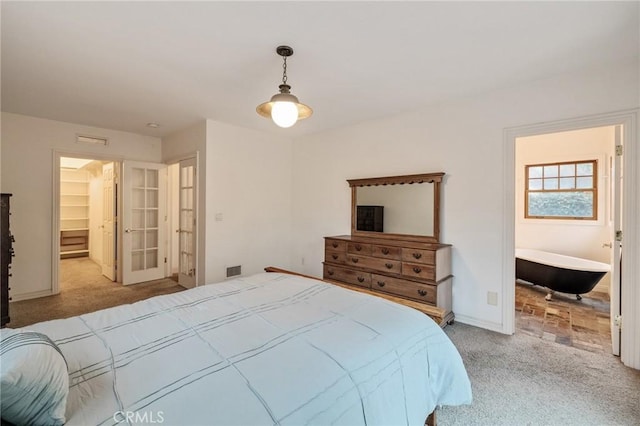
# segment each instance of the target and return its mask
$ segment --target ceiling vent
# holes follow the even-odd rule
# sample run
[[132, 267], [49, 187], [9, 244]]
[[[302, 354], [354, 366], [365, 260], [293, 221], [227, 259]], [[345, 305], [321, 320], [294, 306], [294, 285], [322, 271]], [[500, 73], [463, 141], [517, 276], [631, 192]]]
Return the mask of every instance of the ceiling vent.
[[80, 144], [91, 145], [99, 145], [106, 146], [108, 142], [107, 138], [98, 137], [82, 135], [77, 135], [77, 137], [76, 142]]

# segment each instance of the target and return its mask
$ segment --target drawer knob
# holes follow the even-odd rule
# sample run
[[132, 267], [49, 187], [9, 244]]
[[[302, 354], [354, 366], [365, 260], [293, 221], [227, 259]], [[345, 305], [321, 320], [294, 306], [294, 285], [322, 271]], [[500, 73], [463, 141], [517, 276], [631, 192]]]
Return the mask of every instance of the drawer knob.
[[360, 283], [364, 282], [365, 278], [363, 277], [359, 277], [361, 276], [357, 277], [357, 279]]
[[413, 271], [417, 274], [418, 274], [423, 270], [419, 267], [413, 267]]
[[327, 270], [328, 275], [332, 276], [334, 275], [334, 271], [332, 270]]
[[381, 250], [382, 254], [387, 255], [389, 254], [389, 249], [387, 248], [382, 248]]
[[335, 254], [333, 254], [332, 257], [334, 260], [337, 260], [339, 256]]
[[385, 286], [385, 282], [383, 281], [377, 281], [377, 283], [379, 287], [383, 287]]
[[359, 259], [357, 258], [353, 258], [351, 259], [353, 263], [358, 263], [359, 261]]
[[394, 265], [391, 263], [386, 263], [385, 266], [388, 269], [392, 269]]
[[418, 252], [415, 252], [413, 253], [412, 254], [415, 259], [420, 259], [422, 256], [422, 254]]
[[333, 242], [332, 245], [333, 248], [337, 248], [338, 247], [338, 243], [337, 242]]
[[356, 251], [360, 251], [362, 250], [362, 246], [358, 244], [356, 245], [355, 246]]
[[420, 289], [417, 291], [419, 295], [423, 297], [427, 295], [427, 291]]

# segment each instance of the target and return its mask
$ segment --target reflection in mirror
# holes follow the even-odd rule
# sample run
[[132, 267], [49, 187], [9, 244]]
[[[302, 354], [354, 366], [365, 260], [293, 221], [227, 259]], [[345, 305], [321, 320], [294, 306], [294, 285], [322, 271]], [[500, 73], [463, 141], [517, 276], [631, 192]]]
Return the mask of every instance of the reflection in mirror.
[[356, 179], [348, 180], [352, 193], [351, 235], [366, 236], [374, 236], [378, 238], [397, 239], [430, 242], [439, 242], [440, 228], [440, 200], [441, 188], [444, 172], [422, 174]]
[[411, 185], [393, 185], [360, 187], [357, 191], [357, 231], [367, 231], [428, 236], [434, 236], [434, 222], [433, 218], [434, 206], [434, 183], [424, 183]]

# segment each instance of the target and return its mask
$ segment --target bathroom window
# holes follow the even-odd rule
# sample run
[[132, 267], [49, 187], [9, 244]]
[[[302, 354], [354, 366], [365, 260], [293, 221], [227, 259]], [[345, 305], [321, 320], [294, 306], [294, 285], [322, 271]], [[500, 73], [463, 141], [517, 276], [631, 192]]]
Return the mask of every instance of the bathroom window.
[[525, 210], [525, 218], [592, 220], [597, 220], [597, 160], [526, 165]]

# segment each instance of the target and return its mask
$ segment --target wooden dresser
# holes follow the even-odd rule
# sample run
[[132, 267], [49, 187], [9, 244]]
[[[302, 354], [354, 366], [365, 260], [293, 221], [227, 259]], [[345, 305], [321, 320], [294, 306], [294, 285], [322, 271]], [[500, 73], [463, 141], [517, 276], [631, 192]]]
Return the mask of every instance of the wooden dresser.
[[325, 280], [370, 293], [413, 307], [426, 313], [442, 326], [453, 322], [452, 301], [451, 246], [447, 244], [407, 241], [400, 239], [388, 239], [348, 235], [325, 237], [325, 256], [323, 276]]

